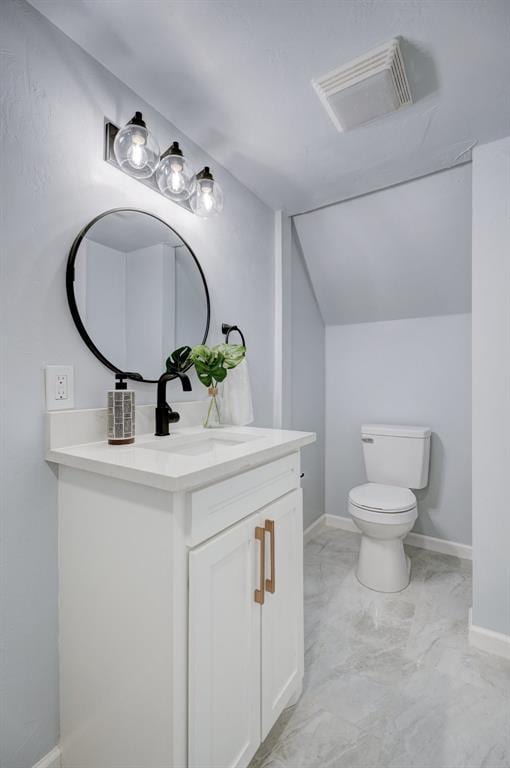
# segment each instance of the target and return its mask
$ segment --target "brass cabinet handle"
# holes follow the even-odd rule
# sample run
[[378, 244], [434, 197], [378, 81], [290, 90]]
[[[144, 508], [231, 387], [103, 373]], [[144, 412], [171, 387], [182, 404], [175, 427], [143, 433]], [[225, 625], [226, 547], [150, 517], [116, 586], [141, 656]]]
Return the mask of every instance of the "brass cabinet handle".
[[275, 592], [275, 524], [273, 520], [265, 520], [265, 531], [270, 534], [270, 551], [271, 573], [271, 577], [265, 581], [265, 588], [268, 592], [273, 593]]
[[254, 598], [256, 603], [263, 605], [264, 604], [265, 572], [265, 529], [259, 526], [255, 527], [255, 537], [260, 543], [260, 587], [254, 591]]

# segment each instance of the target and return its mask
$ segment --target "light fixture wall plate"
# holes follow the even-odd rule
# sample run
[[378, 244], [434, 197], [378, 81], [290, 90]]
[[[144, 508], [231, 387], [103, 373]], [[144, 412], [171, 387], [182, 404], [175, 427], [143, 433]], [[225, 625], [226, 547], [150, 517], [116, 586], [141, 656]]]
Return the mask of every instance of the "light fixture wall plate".
[[333, 123], [340, 133], [349, 130], [413, 103], [398, 39], [394, 38], [387, 43], [376, 48], [319, 78], [312, 80], [312, 84]]
[[[104, 157], [105, 161], [119, 170], [124, 173], [120, 167], [115, 156], [114, 149], [114, 144], [115, 138], [120, 128], [105, 118], [105, 153]], [[138, 178], [131, 176], [132, 178], [148, 187], [163, 197], [168, 201], [172, 202], [191, 212], [191, 207], [188, 200], [171, 200], [160, 191], [157, 181], [155, 172], [148, 178]]]

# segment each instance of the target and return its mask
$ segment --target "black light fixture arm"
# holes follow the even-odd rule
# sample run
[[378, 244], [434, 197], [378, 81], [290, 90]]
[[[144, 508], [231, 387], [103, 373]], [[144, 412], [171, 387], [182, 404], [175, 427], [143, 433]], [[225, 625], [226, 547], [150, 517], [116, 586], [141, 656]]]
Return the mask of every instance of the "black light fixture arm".
[[145, 122], [143, 119], [142, 112], [138, 111], [136, 111], [134, 116], [128, 121], [128, 125], [137, 125], [141, 127], [145, 128], [147, 127]]
[[179, 145], [179, 142], [175, 141], [168, 148], [161, 156], [161, 160], [170, 155], [175, 156], [183, 157], [183, 153]]

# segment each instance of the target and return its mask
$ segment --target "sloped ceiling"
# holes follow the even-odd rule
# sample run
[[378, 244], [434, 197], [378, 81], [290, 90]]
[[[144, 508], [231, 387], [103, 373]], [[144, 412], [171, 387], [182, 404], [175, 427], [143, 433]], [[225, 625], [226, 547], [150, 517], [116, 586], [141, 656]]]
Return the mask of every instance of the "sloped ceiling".
[[[405, 180], [464, 160], [472, 143], [483, 143], [510, 134], [510, 2], [506, 0], [246, 0], [71, 0], [31, 0], [32, 4], [74, 40], [144, 98], [271, 206], [295, 213]], [[382, 120], [341, 135], [336, 131], [313, 90], [309, 81], [399, 34], [403, 39], [402, 47], [415, 104]]]
[[312, 283], [325, 324], [332, 325], [462, 313], [471, 311], [471, 164], [459, 167], [323, 209], [294, 219]]
[[87, 239], [104, 245], [115, 250], [126, 253], [164, 243], [172, 247], [182, 246], [183, 242], [179, 235], [167, 226], [158, 220], [139, 212], [127, 211], [117, 211], [101, 219], [87, 232]]

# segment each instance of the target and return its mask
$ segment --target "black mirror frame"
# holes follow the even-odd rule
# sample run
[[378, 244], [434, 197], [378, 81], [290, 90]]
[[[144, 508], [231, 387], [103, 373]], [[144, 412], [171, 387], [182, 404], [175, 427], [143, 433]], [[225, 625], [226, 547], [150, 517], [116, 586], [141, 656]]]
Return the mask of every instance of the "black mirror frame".
[[[140, 209], [123, 207], [108, 210], [100, 214], [90, 221], [80, 232], [72, 244], [68, 258], [66, 272], [66, 293], [71, 314], [78, 331], [89, 350], [109, 369], [115, 373], [124, 373], [106, 358], [98, 349], [88, 334], [80, 315], [77, 304], [74, 290], [75, 274], [75, 263], [79, 248], [84, 238], [91, 227], [101, 219], [110, 214], [120, 212], [135, 212], [150, 216], [170, 229], [175, 235], [181, 239], [191, 255], [198, 269], [203, 282], [206, 300], [207, 314], [204, 335], [201, 344], [206, 343], [210, 325], [210, 297], [208, 287], [203, 270], [195, 254], [189, 245], [180, 234], [161, 218], [149, 212]], [[133, 380], [154, 384], [157, 380], [147, 379], [139, 374], [127, 373], [127, 377]], [[183, 373], [192, 367], [192, 362], [183, 368]], [[172, 378], [177, 378], [176, 374]]]

